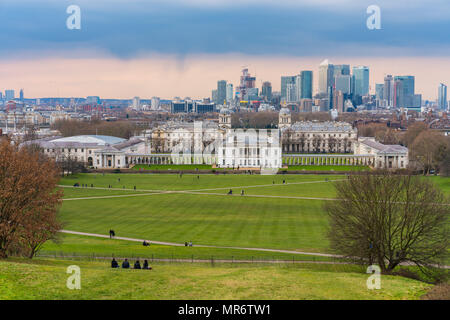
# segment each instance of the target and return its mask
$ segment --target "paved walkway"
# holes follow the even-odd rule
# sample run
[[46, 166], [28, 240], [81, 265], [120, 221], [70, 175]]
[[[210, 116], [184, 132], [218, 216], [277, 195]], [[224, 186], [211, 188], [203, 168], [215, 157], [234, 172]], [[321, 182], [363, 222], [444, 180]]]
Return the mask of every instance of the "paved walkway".
[[[319, 253], [304, 252], [288, 250], [273, 249], [259, 248], [235, 247], [222, 246], [202, 245], [195, 244], [195, 247], [211, 248], [226, 249], [249, 250], [250, 251], [259, 251], [279, 253], [283, 253], [301, 255], [319, 256], [326, 257], [330, 257], [341, 258], [342, 256], [338, 255]], [[184, 247], [185, 245], [181, 243], [168, 242], [156, 241], [145, 239], [140, 239], [125, 237], [121, 237], [117, 236], [113, 238], [115, 239], [128, 241], [139, 242], [141, 243], [145, 240], [153, 244], [172, 246]], [[100, 234], [80, 232], [67, 230], [62, 230], [59, 232], [70, 234], [95, 237], [101, 238], [105, 238], [109, 239], [109, 236]]]
[[[234, 196], [240, 196], [240, 194], [229, 195], [225, 193], [220, 193], [204, 192], [207, 191], [228, 190], [233, 189], [243, 189], [263, 187], [283, 186], [305, 184], [325, 183], [330, 182], [342, 181], [346, 179], [337, 179], [339, 180], [317, 181], [298, 182], [283, 184], [276, 184], [254, 185], [249, 186], [227, 187], [187, 190], [141, 190], [113, 188], [93, 187], [86, 188], [63, 185], [59, 185], [59, 187], [67, 188], [84, 189], [90, 190], [91, 189], [97, 190], [122, 191], [130, 191], [141, 192], [136, 194], [113, 195], [109, 196], [98, 196], [88, 197], [72, 198], [62, 199], [65, 201], [81, 200], [100, 199], [131, 197], [144, 196], [162, 194], [176, 194], [174, 193], [183, 194], [205, 195]], [[329, 198], [303, 197], [289, 196], [264, 195], [245, 195], [246, 197], [267, 198], [297, 199], [302, 200], [335, 201], [339, 199]]]

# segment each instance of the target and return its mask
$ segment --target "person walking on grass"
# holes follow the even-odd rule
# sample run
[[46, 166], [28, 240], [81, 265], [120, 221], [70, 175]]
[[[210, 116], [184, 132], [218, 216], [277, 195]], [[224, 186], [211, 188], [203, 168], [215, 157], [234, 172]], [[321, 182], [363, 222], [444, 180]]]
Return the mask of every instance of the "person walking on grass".
[[241, 196], [244, 196], [244, 190], [241, 191]]
[[114, 236], [115, 238], [115, 234], [114, 230], [110, 229], [109, 233], [110, 237], [111, 240]]

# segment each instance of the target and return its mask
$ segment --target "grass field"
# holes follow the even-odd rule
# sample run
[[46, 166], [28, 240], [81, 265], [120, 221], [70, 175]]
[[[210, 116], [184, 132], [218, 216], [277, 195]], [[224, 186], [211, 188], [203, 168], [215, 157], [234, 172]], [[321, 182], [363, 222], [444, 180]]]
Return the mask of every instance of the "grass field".
[[340, 261], [343, 259], [329, 258], [329, 257], [282, 253], [278, 252], [269, 252], [250, 250], [242, 250], [225, 248], [189, 247], [168, 246], [153, 244], [149, 247], [145, 247], [139, 242], [126, 241], [118, 239], [111, 239], [99, 238], [69, 234], [61, 234], [61, 238], [56, 242], [51, 241], [47, 242], [39, 253], [40, 256], [65, 257], [84, 257], [89, 258], [94, 257], [110, 257], [160, 259], [207, 260], [211, 259], [216, 260], [237, 260], [260, 261], [275, 260], [290, 261]]
[[[0, 260], [0, 300], [11, 299], [161, 299], [197, 300], [202, 299], [275, 299], [393, 299], [419, 299], [431, 286], [422, 282], [397, 276], [382, 276], [381, 290], [368, 290], [366, 286], [367, 275], [361, 267], [342, 265], [309, 265], [245, 266], [196, 264], [192, 265], [180, 264], [166, 264], [158, 263], [152, 264], [153, 270], [110, 270], [110, 262], [76, 261], [41, 259], [27, 260], [19, 259]], [[66, 268], [71, 265], [78, 265], [81, 270], [81, 290], [70, 290], [66, 288], [67, 275]]]
[[[200, 175], [184, 175], [180, 179], [179, 175], [101, 174], [82, 174], [62, 179], [61, 184], [71, 186], [76, 182], [106, 189], [76, 188], [64, 188], [66, 200], [60, 212], [66, 229], [76, 231], [106, 234], [110, 228], [114, 229], [117, 235], [151, 240], [183, 243], [191, 240], [196, 244], [225, 246], [295, 250], [309, 252], [330, 252], [326, 235], [327, 219], [322, 208], [323, 203], [322, 198], [334, 199], [335, 193], [332, 181], [345, 179], [345, 176], [333, 175], [283, 175], [271, 176], [249, 175]], [[428, 177], [447, 193], [450, 192], [450, 178]], [[233, 196], [226, 195], [231, 188], [234, 192]], [[239, 196], [242, 189], [246, 196]], [[110, 184], [114, 189], [109, 189]]]
[[[0, 299], [418, 299], [431, 287], [425, 283], [397, 276], [382, 276], [382, 290], [371, 291], [366, 288], [367, 275], [363, 267], [354, 265], [328, 264], [341, 260], [331, 257], [242, 249], [249, 248], [279, 249], [315, 253], [331, 253], [326, 235], [328, 223], [322, 206], [325, 200], [336, 197], [333, 182], [346, 179], [346, 175], [278, 175], [274, 176], [210, 174], [206, 175], [128, 174], [81, 174], [63, 178], [60, 182], [64, 191], [64, 199], [60, 214], [64, 229], [106, 235], [112, 227], [118, 236], [179, 243], [192, 240], [195, 247], [156, 245], [144, 247], [138, 242], [65, 234], [61, 234], [60, 243], [46, 242], [38, 258], [31, 260], [15, 258], [0, 262]], [[154, 258], [153, 271], [113, 270], [109, 268], [110, 256], [146, 259]], [[276, 260], [290, 261], [281, 264], [241, 263], [164, 263], [156, 259], [210, 260]], [[82, 290], [72, 291], [65, 287], [67, 265], [80, 265], [82, 272]], [[432, 181], [448, 195], [450, 191], [450, 178], [424, 177]], [[87, 184], [87, 188], [73, 188], [74, 183]], [[219, 247], [204, 248], [195, 245], [210, 245]], [[226, 195], [231, 188], [234, 195]], [[94, 254], [98, 260], [91, 259]]]

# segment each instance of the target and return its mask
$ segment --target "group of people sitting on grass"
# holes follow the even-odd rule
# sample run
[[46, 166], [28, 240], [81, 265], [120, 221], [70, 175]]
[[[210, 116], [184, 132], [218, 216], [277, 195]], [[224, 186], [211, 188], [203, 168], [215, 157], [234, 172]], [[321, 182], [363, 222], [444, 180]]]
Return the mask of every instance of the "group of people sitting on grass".
[[[148, 270], [152, 270], [152, 267], [150, 267], [147, 260], [145, 260], [141, 268], [141, 265], [139, 259], [134, 263], [134, 269], [141, 269]], [[130, 264], [128, 261], [128, 259], [125, 259], [122, 263], [122, 268], [125, 269], [130, 269]], [[113, 258], [111, 265], [112, 268], [119, 268], [119, 263]]]
[[188, 247], [186, 246], [192, 247], [193, 245], [192, 241], [188, 242], [190, 243], [186, 242], [185, 243], [185, 247]]

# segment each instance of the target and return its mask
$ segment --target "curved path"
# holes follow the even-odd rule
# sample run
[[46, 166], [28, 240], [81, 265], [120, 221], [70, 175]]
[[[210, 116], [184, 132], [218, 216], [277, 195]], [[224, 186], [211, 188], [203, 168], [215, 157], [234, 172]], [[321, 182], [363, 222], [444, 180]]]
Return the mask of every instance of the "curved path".
[[[327, 257], [341, 258], [344, 256], [330, 254], [320, 253], [302, 252], [298, 251], [275, 249], [257, 248], [235, 247], [222, 246], [202, 245], [197, 245], [196, 243], [195, 247], [211, 248], [226, 249], [249, 250], [250, 251], [259, 251], [279, 253], [284, 253], [302, 255], [318, 256]], [[141, 242], [141, 243], [145, 240], [153, 244], [157, 244], [161, 245], [172, 246], [184, 247], [186, 245], [181, 243], [166, 242], [158, 241], [154, 241], [146, 239], [140, 239], [125, 237], [120, 237], [116, 236], [114, 239], [129, 241], [137, 242]], [[109, 239], [109, 236], [100, 234], [80, 232], [67, 230], [60, 230], [60, 232], [70, 234], [86, 236], [101, 238], [105, 238]]]

